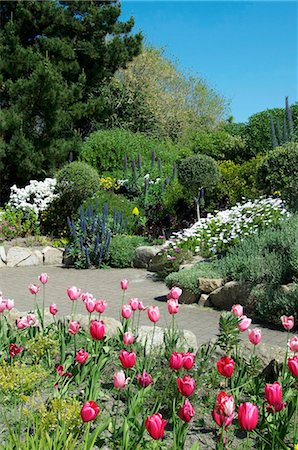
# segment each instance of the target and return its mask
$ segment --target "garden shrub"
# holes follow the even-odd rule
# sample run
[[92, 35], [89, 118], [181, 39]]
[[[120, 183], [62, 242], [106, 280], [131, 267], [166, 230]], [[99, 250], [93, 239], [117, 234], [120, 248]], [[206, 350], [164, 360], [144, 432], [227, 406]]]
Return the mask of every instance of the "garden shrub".
[[298, 179], [297, 175], [298, 159], [298, 142], [290, 142], [269, 152], [260, 163], [257, 173], [257, 180], [258, 184], [265, 192], [272, 193], [278, 191], [292, 209], [298, 209]]
[[81, 154], [82, 159], [97, 169], [99, 173], [103, 174], [109, 171], [113, 173], [121, 172], [123, 169], [123, 162], [125, 154], [129, 156], [130, 160], [136, 159], [139, 153], [141, 153], [142, 158], [150, 162], [151, 158], [151, 154], [154, 149], [157, 156], [163, 162], [169, 165], [170, 171], [174, 161], [189, 155], [192, 153], [187, 149], [173, 144], [170, 140], [160, 141], [148, 137], [144, 134], [140, 133], [134, 133], [130, 131], [115, 128], [110, 130], [103, 130], [92, 133], [84, 143]]
[[253, 289], [253, 294], [256, 299], [256, 315], [268, 323], [280, 324], [280, 316], [285, 315], [289, 316], [293, 315], [296, 321], [298, 320], [298, 284], [294, 284], [287, 292], [281, 288], [277, 288], [275, 285], [271, 285], [261, 288], [262, 287]]
[[0, 218], [0, 241], [10, 240], [19, 237], [25, 237], [33, 235], [36, 236], [40, 234], [39, 222], [37, 214], [31, 209], [15, 209], [7, 205]]
[[45, 210], [49, 206], [56, 196], [54, 193], [56, 185], [56, 178], [47, 178], [43, 181], [31, 180], [29, 184], [23, 188], [17, 188], [16, 184], [11, 187], [9, 200], [8, 205], [15, 209], [19, 209], [25, 210], [32, 209], [37, 215], [41, 213], [40, 212]]
[[144, 238], [140, 236], [121, 235], [117, 235], [112, 237], [110, 247], [109, 256], [106, 262], [112, 267], [121, 268], [125, 268], [132, 267], [136, 248], [143, 245], [148, 245], [148, 241]]

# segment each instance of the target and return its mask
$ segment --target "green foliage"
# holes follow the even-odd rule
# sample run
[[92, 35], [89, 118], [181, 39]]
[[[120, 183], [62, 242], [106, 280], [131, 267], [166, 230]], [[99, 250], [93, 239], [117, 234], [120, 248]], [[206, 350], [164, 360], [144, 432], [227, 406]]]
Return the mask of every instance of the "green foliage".
[[298, 276], [298, 216], [296, 215], [291, 218], [283, 222], [268, 227], [249, 239], [245, 239], [229, 251], [228, 255], [220, 261], [220, 267], [226, 277], [233, 280], [248, 281], [254, 284], [265, 283], [275, 285], [290, 283], [294, 278]]
[[26, 343], [26, 349], [32, 358], [35, 363], [39, 363], [42, 358], [46, 356], [52, 360], [59, 356], [59, 343], [53, 334], [50, 333], [46, 336], [39, 334], [35, 337], [30, 340]]
[[298, 320], [298, 284], [293, 284], [290, 289], [285, 291], [283, 288], [274, 286], [261, 287], [253, 289], [253, 293], [256, 299], [256, 315], [267, 322], [272, 323], [280, 324], [280, 317], [283, 315], [294, 316], [296, 321]]
[[24, 211], [20, 209], [15, 209], [7, 206], [4, 211], [1, 215], [0, 222], [0, 241], [9, 240], [19, 237], [24, 237], [34, 235], [39, 235], [40, 231], [39, 226], [39, 221], [37, 216], [35, 212], [30, 209], [27, 209]]
[[170, 171], [172, 170], [172, 165], [174, 161], [189, 155], [191, 153], [188, 149], [174, 145], [171, 141], [167, 140], [161, 141], [148, 137], [144, 134], [138, 132], [134, 133], [126, 130], [116, 128], [109, 130], [103, 130], [92, 133], [84, 143], [81, 154], [82, 159], [97, 169], [100, 174], [109, 171], [116, 174], [121, 174], [123, 170], [124, 155], [128, 155], [130, 160], [137, 159], [139, 152], [144, 162], [151, 162], [152, 151], [154, 150], [157, 158], [160, 158], [162, 162], [167, 164]]
[[274, 193], [277, 191], [286, 201], [289, 206], [294, 209], [298, 209], [298, 180], [297, 176], [298, 158], [298, 143], [290, 142], [269, 152], [260, 163], [257, 173], [257, 181], [259, 186], [267, 193]]
[[222, 129], [218, 129], [216, 130], [204, 130], [196, 131], [189, 135], [187, 141], [184, 143], [195, 153], [201, 153], [212, 157], [217, 160], [222, 160], [229, 159], [239, 163], [246, 159], [246, 145], [244, 140], [239, 136], [234, 136]]
[[181, 264], [187, 262], [191, 258], [191, 254], [189, 251], [180, 249], [175, 250], [173, 249], [168, 249], [167, 251], [163, 251], [154, 258], [158, 258], [157, 267], [156, 273], [160, 279], [165, 279], [169, 274], [178, 272]]
[[20, 2], [1, 1], [0, 57], [1, 63], [1, 100], [0, 133], [5, 145], [1, 146], [2, 164], [5, 168], [2, 183], [2, 189], [7, 188], [14, 183], [20, 185], [25, 184], [32, 178], [43, 178], [45, 174], [51, 174], [56, 167], [66, 162], [69, 152], [78, 153], [82, 137], [86, 136], [102, 120], [103, 110], [103, 100], [99, 86], [108, 81], [119, 68], [123, 67], [140, 52], [142, 38], [141, 33], [132, 36], [131, 32], [134, 22], [132, 18], [125, 22], [120, 22], [121, 7], [119, 3], [86, 1], [66, 1], [54, 2], [52, 0]]
[[240, 341], [239, 330], [238, 328], [239, 318], [233, 314], [235, 313], [228, 311], [226, 311], [221, 314], [219, 321], [219, 333], [217, 341], [218, 346], [227, 354], [231, 354], [233, 347], [238, 346]]
[[48, 375], [48, 371], [44, 369], [41, 365], [30, 365], [32, 366], [21, 364], [18, 360], [9, 366], [3, 359], [0, 363], [0, 389], [7, 395], [21, 395], [29, 393], [33, 391], [37, 386], [41, 384]]
[[190, 192], [196, 197], [200, 188], [206, 188], [211, 189], [219, 182], [220, 176], [218, 168], [214, 159], [209, 156], [198, 154], [184, 159], [179, 163], [178, 170], [178, 178], [180, 182], [186, 190]]
[[112, 237], [110, 247], [109, 256], [107, 262], [111, 267], [121, 268], [125, 268], [132, 267], [132, 265], [135, 253], [135, 249], [140, 246], [148, 245], [148, 241], [144, 238], [140, 236], [121, 235], [117, 235]]
[[168, 288], [172, 288], [173, 286], [177, 286], [182, 289], [189, 290], [193, 293], [199, 295], [200, 291], [198, 285], [198, 281], [199, 277], [206, 278], [222, 278], [222, 273], [220, 269], [220, 265], [215, 261], [211, 262], [204, 262], [196, 264], [190, 268], [186, 268], [178, 272], [172, 273], [165, 278], [165, 282]]

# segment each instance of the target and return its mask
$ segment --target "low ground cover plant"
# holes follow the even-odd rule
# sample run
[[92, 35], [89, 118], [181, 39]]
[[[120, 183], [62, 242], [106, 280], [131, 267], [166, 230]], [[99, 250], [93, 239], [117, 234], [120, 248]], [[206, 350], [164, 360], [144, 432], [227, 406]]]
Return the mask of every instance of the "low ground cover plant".
[[[109, 303], [73, 286], [66, 289], [65, 301], [69, 302], [70, 313], [68, 317], [57, 319], [58, 308], [54, 303], [48, 304], [47, 298], [51, 282], [46, 273], [41, 273], [37, 282], [28, 286], [34, 302], [33, 310], [15, 320], [14, 301], [1, 295], [0, 300], [1, 339], [0, 344], [0, 415], [5, 426], [1, 428], [0, 448], [10, 450], [18, 448], [36, 450], [41, 448], [90, 450], [96, 448], [132, 450], [140, 449], [237, 449], [241, 447], [248, 449], [289, 449], [298, 444], [297, 426], [298, 398], [297, 389], [298, 367], [298, 338], [290, 334], [296, 323], [291, 315], [281, 317], [288, 346], [283, 364], [277, 366], [268, 379], [258, 354], [258, 347], [262, 338], [260, 329], [250, 328], [252, 320], [245, 316], [241, 305], [234, 305], [231, 311], [221, 314], [218, 336], [214, 344], [203, 346], [197, 350], [188, 347], [176, 325], [181, 290], [175, 286], [168, 294], [167, 303], [170, 326], [165, 330], [163, 343], [157, 348], [154, 344], [154, 334], [161, 315], [158, 306], [146, 306], [138, 299], [130, 296], [128, 280], [122, 280], [119, 304], [121, 323], [114, 333], [108, 337], [105, 317], [109, 307]], [[140, 342], [139, 315], [147, 315], [152, 331], [144, 345]], [[76, 312], [77, 303], [82, 301], [86, 309], [86, 320], [79, 322]], [[243, 351], [239, 347], [240, 336], [247, 334], [252, 349]]]

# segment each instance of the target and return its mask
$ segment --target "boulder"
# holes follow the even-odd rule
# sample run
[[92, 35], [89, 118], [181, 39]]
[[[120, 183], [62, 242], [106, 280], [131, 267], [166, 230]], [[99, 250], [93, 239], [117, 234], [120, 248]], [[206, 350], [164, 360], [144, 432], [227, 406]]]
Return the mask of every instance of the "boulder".
[[184, 269], [188, 269], [193, 267], [196, 264], [204, 260], [204, 258], [202, 256], [198, 255], [194, 256], [193, 256], [190, 261], [185, 263], [180, 266], [180, 270]]
[[[138, 338], [141, 344], [144, 346], [146, 345], [146, 350], [149, 351], [151, 346], [151, 341], [154, 348], [159, 348], [163, 347], [164, 343], [164, 329], [160, 327], [155, 327], [154, 336], [153, 333], [154, 327], [150, 326], [141, 326], [139, 329]], [[198, 345], [196, 336], [190, 331], [186, 330], [182, 330], [183, 336], [179, 340], [177, 345], [182, 351], [186, 351], [191, 347], [195, 353], [198, 349]], [[153, 343], [152, 340], [152, 335], [153, 336]]]
[[2, 260], [3, 263], [6, 263], [7, 260], [6, 255], [5, 248], [2, 246], [0, 246], [0, 265]]
[[150, 262], [152, 258], [158, 254], [162, 248], [162, 246], [141, 246], [137, 248], [136, 248], [133, 262], [133, 266], [137, 268], [148, 268]]
[[188, 304], [190, 304], [197, 303], [199, 299], [199, 294], [196, 294], [191, 291], [187, 289], [183, 289], [182, 293], [179, 299], [179, 303]]
[[281, 289], [282, 293], [287, 294], [294, 290], [295, 289], [297, 285], [294, 283], [290, 283], [286, 285], [281, 285]]
[[152, 257], [152, 258], [149, 262], [148, 266], [148, 270], [151, 272], [160, 272], [163, 270], [165, 263], [164, 255], [161, 253], [157, 253], [156, 255]]
[[[30, 257], [31, 259], [31, 253], [30, 249], [24, 247], [20, 247], [16, 246], [17, 247], [12, 247], [8, 249], [7, 256], [7, 266], [10, 267], [14, 267], [18, 266], [22, 264], [23, 265], [27, 265], [29, 264], [24, 264]], [[36, 260], [38, 259], [36, 258], [32, 258]]]
[[199, 297], [199, 302], [198, 302], [200, 306], [202, 306], [207, 307], [211, 305], [209, 299], [209, 295], [207, 294], [201, 294], [200, 299]]
[[27, 266], [37, 266], [42, 265], [43, 261], [43, 256], [40, 250], [31, 250], [31, 253], [29, 257], [21, 261], [17, 264], [18, 267]]
[[44, 248], [43, 248], [42, 252], [43, 256], [43, 264], [46, 265], [54, 265], [52, 266], [60, 265], [62, 264], [63, 254], [63, 249], [59, 248], [55, 248], [48, 246]]
[[224, 285], [224, 280], [221, 278], [199, 278], [198, 282], [198, 286], [201, 292], [205, 294], [208, 294], [214, 291]]
[[209, 300], [211, 304], [217, 308], [225, 310], [230, 310], [233, 305], [238, 303], [245, 306], [249, 303], [249, 298], [252, 287], [250, 283], [240, 283], [235, 281], [231, 281], [222, 286], [215, 290], [209, 294]]
[[74, 266], [74, 258], [71, 256], [67, 254], [66, 250], [64, 250], [62, 258], [62, 264], [66, 266], [66, 267], [70, 267]]

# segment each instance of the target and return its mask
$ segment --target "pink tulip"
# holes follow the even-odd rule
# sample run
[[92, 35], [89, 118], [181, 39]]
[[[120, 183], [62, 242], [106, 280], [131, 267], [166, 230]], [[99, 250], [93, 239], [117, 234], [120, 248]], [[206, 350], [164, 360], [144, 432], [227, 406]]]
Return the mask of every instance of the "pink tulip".
[[180, 408], [178, 414], [179, 418], [185, 422], [190, 422], [190, 421], [195, 414], [195, 410], [188, 399], [186, 398], [184, 401], [183, 405]]
[[292, 316], [287, 316], [283, 315], [282, 317], [281, 315], [281, 321], [283, 326], [287, 331], [291, 330], [294, 326], [294, 317]]
[[132, 313], [132, 309], [130, 305], [126, 304], [124, 305], [123, 305], [121, 314], [124, 319], [129, 319]]
[[93, 295], [91, 293], [85, 292], [87, 293], [82, 293], [81, 296], [83, 302], [84, 302], [89, 299], [93, 299]]
[[229, 395], [225, 392], [222, 391], [218, 393], [214, 409], [217, 414], [227, 417], [233, 416], [235, 407], [234, 399], [232, 395]]
[[158, 307], [156, 306], [150, 306], [147, 311], [148, 317], [151, 322], [156, 323], [160, 318], [160, 312]]
[[179, 370], [183, 367], [184, 361], [184, 354], [181, 352], [173, 352], [171, 355], [169, 363], [170, 363], [170, 368], [173, 370]]
[[254, 345], [256, 345], [260, 343], [261, 339], [261, 330], [257, 328], [250, 330], [248, 335], [249, 337], [249, 341]]
[[95, 299], [88, 298], [90, 299], [86, 299], [84, 303], [86, 308], [86, 309], [90, 314], [94, 312], [96, 304], [96, 303]]
[[195, 357], [193, 353], [187, 352], [183, 354], [183, 365], [184, 369], [189, 370], [194, 366]]
[[58, 310], [57, 306], [55, 305], [57, 304], [51, 304], [49, 308], [50, 314], [52, 314], [54, 316], [57, 314]]
[[273, 412], [277, 412], [281, 410], [285, 407], [285, 403], [282, 402], [282, 387], [279, 382], [275, 382], [272, 384], [266, 384], [265, 387], [265, 398], [269, 405], [266, 410]]
[[91, 337], [95, 340], [101, 340], [104, 338], [105, 332], [105, 326], [103, 321], [91, 320], [90, 325], [90, 333]]
[[220, 374], [227, 378], [231, 377], [233, 373], [234, 369], [234, 360], [231, 358], [227, 356], [224, 356], [216, 363], [217, 369]]
[[212, 416], [214, 420], [219, 427], [222, 427], [224, 424], [225, 430], [226, 430], [228, 426], [229, 426], [232, 424], [234, 417], [234, 413], [231, 414], [231, 416], [227, 416], [218, 414], [215, 410], [216, 409], [213, 409], [212, 414]]
[[168, 295], [168, 299], [171, 299], [169, 298], [176, 300], [178, 300], [182, 293], [182, 290], [178, 287], [172, 287]]
[[102, 299], [98, 299], [95, 304], [95, 309], [98, 313], [103, 314], [106, 309], [107, 305], [106, 301]]
[[80, 327], [80, 323], [77, 321], [73, 321], [75, 320], [71, 321], [70, 320], [69, 326], [69, 330], [68, 328], [69, 333], [74, 335], [78, 332]]
[[80, 349], [76, 354], [76, 361], [80, 364], [84, 364], [88, 358], [89, 357], [89, 353], [85, 351], [83, 350], [85, 349]]
[[157, 413], [147, 417], [146, 419], [145, 426], [147, 431], [151, 437], [155, 440], [163, 439], [164, 435], [164, 429], [167, 423], [167, 421], [163, 419], [161, 414]]
[[1, 299], [0, 304], [0, 313], [2, 313], [6, 310], [7, 304], [7, 300], [5, 299]]
[[292, 337], [288, 343], [289, 349], [293, 352], [297, 353], [298, 351], [298, 337], [296, 336]]
[[129, 304], [131, 307], [132, 311], [136, 311], [138, 308], [139, 304], [139, 300], [136, 298], [132, 298], [129, 300]]
[[231, 310], [234, 314], [236, 316], [240, 318], [242, 315], [243, 317], [243, 309], [242, 305], [238, 304], [232, 306]]
[[37, 320], [33, 314], [29, 314], [29, 315], [22, 317], [21, 319], [17, 319], [16, 324], [18, 329], [23, 329], [27, 328], [31, 326], [38, 326], [39, 324], [38, 320]]
[[240, 317], [240, 321], [238, 325], [239, 330], [242, 332], [246, 331], [249, 327], [251, 324], [252, 320], [246, 316], [244, 315]]
[[29, 292], [34, 295], [35, 295], [39, 292], [40, 288], [40, 287], [34, 284], [32, 284], [28, 286]]
[[71, 287], [67, 289], [67, 294], [70, 300], [74, 301], [81, 297], [81, 290], [74, 286]]
[[250, 431], [256, 428], [258, 421], [258, 410], [257, 406], [249, 402], [241, 403], [238, 409], [238, 422], [240, 426], [243, 430]]
[[126, 379], [125, 374], [123, 370], [120, 371], [114, 374], [114, 386], [115, 388], [121, 390], [119, 389], [124, 389], [127, 384], [128, 384], [129, 380], [129, 378]]
[[287, 361], [288, 368], [294, 377], [298, 378], [298, 356], [296, 355], [293, 357], [288, 358], [288, 363]]
[[84, 403], [80, 413], [82, 418], [83, 422], [88, 422], [94, 420], [97, 416], [100, 410], [99, 406], [94, 401], [90, 400], [90, 401]]
[[6, 308], [7, 310], [11, 310], [14, 306], [14, 300], [12, 299], [7, 299], [6, 302]]
[[46, 284], [47, 283], [49, 278], [47, 274], [48, 273], [41, 273], [38, 278], [39, 278], [39, 280], [42, 284]]
[[176, 381], [178, 389], [181, 395], [188, 397], [192, 395], [195, 389], [196, 384], [194, 379], [192, 378], [188, 375], [184, 375], [184, 377], [183, 378], [179, 377]]
[[173, 299], [169, 299], [167, 302], [168, 310], [169, 314], [177, 314], [179, 311], [179, 306], [178, 301]]
[[129, 283], [127, 279], [125, 279], [121, 280], [121, 284], [120, 282], [121, 288], [124, 292], [125, 291], [128, 289], [128, 285]]
[[153, 383], [153, 379], [152, 379], [151, 375], [149, 375], [144, 369], [142, 375], [138, 374], [137, 374], [136, 378], [140, 385], [144, 388], [148, 387], [149, 385]]
[[124, 333], [123, 337], [123, 341], [124, 345], [129, 345], [133, 344], [133, 343], [135, 339], [135, 338], [132, 334], [131, 332], [128, 332]]
[[135, 365], [136, 361], [136, 356], [134, 352], [135, 351], [131, 351], [121, 350], [119, 357], [121, 363], [124, 369], [125, 368], [131, 368]]
[[143, 301], [139, 301], [138, 308], [139, 311], [143, 311], [147, 309], [148, 308], [144, 306], [142, 302]]

